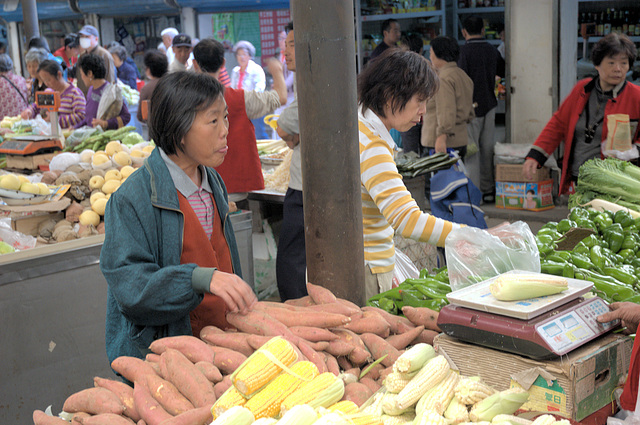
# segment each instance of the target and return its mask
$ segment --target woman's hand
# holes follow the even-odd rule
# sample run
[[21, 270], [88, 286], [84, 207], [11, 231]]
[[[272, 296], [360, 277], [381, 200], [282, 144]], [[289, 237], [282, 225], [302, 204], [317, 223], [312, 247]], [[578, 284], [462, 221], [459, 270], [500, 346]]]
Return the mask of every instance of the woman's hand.
[[610, 307], [612, 311], [603, 314], [597, 317], [598, 322], [604, 323], [612, 321], [620, 318], [622, 326], [627, 328], [628, 333], [636, 333], [640, 319], [640, 305], [632, 302], [617, 302], [611, 304]]
[[20, 113], [21, 117], [23, 120], [27, 120], [31, 118], [32, 114], [32, 112], [30, 109], [26, 109]]
[[446, 153], [447, 151], [447, 146], [446, 144], [447, 136], [446, 134], [442, 134], [437, 137], [437, 138], [435, 142], [434, 149], [436, 153]]
[[257, 301], [257, 298], [251, 287], [237, 275], [216, 270], [213, 275], [210, 285], [210, 293], [222, 297], [230, 312], [238, 312], [245, 314], [252, 309]]
[[539, 167], [539, 165], [537, 161], [533, 159], [529, 158], [527, 158], [524, 163], [523, 166], [522, 170], [524, 175], [528, 180], [532, 180], [534, 177], [536, 171]]
[[46, 110], [41, 110], [40, 114], [44, 121], [45, 120], [46, 122], [50, 122], [50, 115], [48, 111]]
[[100, 125], [103, 130], [106, 130], [108, 126], [108, 122], [105, 120], [98, 119], [94, 118], [93, 120], [92, 118], [91, 126], [95, 128], [96, 126]]

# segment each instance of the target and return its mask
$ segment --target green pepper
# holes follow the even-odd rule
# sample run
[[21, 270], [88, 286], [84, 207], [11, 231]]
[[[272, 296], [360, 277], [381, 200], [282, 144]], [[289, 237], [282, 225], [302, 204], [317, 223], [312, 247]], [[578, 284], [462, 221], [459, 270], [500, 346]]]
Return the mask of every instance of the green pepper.
[[549, 255], [545, 256], [544, 261], [549, 262], [551, 262], [563, 264], [567, 262], [568, 260], [559, 255], [558, 256], [558, 251], [555, 252]]
[[548, 228], [550, 229], [557, 230], [557, 227], [558, 223], [554, 221], [549, 221], [551, 222], [547, 222], [544, 226], [543, 224], [542, 229]]
[[451, 292], [451, 287], [447, 283], [441, 282], [432, 277], [427, 277], [423, 279], [407, 279], [405, 282], [412, 284], [412, 287], [415, 288], [422, 286], [426, 286], [440, 293], [445, 294]]
[[573, 208], [572, 208], [568, 217], [569, 219], [577, 222], [578, 219], [588, 219], [589, 215], [588, 211], [583, 208], [579, 207], [575, 207]]
[[395, 304], [392, 300], [382, 297], [379, 301], [379, 308], [380, 308], [390, 313], [395, 315], [398, 314], [398, 310]]
[[574, 248], [572, 252], [572, 253], [576, 253], [584, 255], [589, 255], [590, 251], [590, 250], [583, 242], [579, 242]]
[[566, 261], [570, 261], [571, 257], [571, 251], [561, 250], [559, 250], [554, 253], [554, 255], [555, 255], [562, 258]]
[[638, 236], [638, 232], [639, 228], [634, 224], [628, 226], [623, 228], [623, 232], [625, 235], [629, 235]]
[[596, 236], [592, 234], [585, 238], [580, 242], [584, 243], [588, 248], [591, 248], [596, 245], [600, 245], [600, 239]]
[[554, 229], [548, 228], [542, 228], [536, 235], [536, 237], [543, 236], [541, 235], [549, 236], [554, 240], [555, 240], [559, 239], [562, 235]]
[[537, 235], [536, 238], [538, 241], [540, 243], [544, 245], [549, 245], [554, 242], [554, 238], [550, 235], [545, 234], [541, 235]]
[[621, 249], [618, 253], [617, 255], [619, 255], [623, 258], [623, 262], [631, 261], [631, 259], [635, 257], [635, 251], [632, 249]]
[[541, 261], [541, 272], [545, 274], [555, 275], [558, 276], [562, 276], [564, 272], [565, 263], [558, 263], [550, 261]]
[[611, 230], [605, 234], [605, 238], [609, 244], [609, 248], [613, 253], [617, 253], [621, 248], [624, 241], [625, 237], [622, 233], [615, 230]]
[[635, 250], [637, 245], [635, 237], [630, 234], [624, 235], [624, 239], [621, 246], [621, 250], [628, 249]]
[[558, 223], [557, 227], [557, 231], [563, 234], [567, 232], [568, 230], [577, 226], [575, 221], [568, 219], [563, 219]]
[[429, 273], [427, 269], [425, 268], [424, 268], [420, 271], [419, 276], [420, 277], [418, 278], [423, 279], [429, 276]]
[[640, 227], [640, 217], [638, 217], [634, 219], [634, 225], [636, 225], [639, 229]]
[[445, 268], [445, 269], [437, 273], [434, 277], [437, 280], [441, 282], [449, 284], [449, 278], [448, 269]]
[[624, 210], [619, 210], [615, 212], [613, 217], [614, 223], [620, 223], [623, 228], [628, 226], [632, 224], [634, 224], [634, 220], [631, 216], [628, 211]]
[[442, 299], [446, 298], [446, 294], [440, 292], [435, 290], [434, 289], [424, 285], [416, 285], [415, 284], [414, 289], [420, 292], [425, 296], [431, 299]]
[[576, 222], [577, 227], [582, 228], [590, 229], [596, 232], [598, 231], [597, 227], [594, 222], [588, 219], [577, 219]]
[[625, 299], [629, 298], [635, 295], [635, 291], [631, 288], [623, 285], [616, 285], [609, 282], [604, 281], [597, 279], [593, 278], [589, 280], [594, 283], [594, 286], [597, 290], [601, 291], [614, 301], [621, 301]]
[[602, 246], [596, 245], [590, 248], [590, 257], [591, 261], [597, 270], [602, 272], [603, 268], [607, 265], [607, 259], [604, 255], [602, 251]]
[[406, 289], [400, 291], [402, 302], [406, 305], [413, 307], [422, 307], [424, 302], [426, 298], [420, 291], [413, 289]]
[[430, 300], [424, 301], [421, 306], [421, 307], [425, 307], [438, 312], [442, 309], [441, 308], [448, 304], [448, 301], [445, 299], [432, 299]]
[[640, 258], [637, 258], [637, 257], [633, 259], [632, 258], [631, 265], [637, 269], [640, 268]]
[[628, 285], [632, 285], [636, 283], [637, 279], [635, 275], [624, 270], [620, 267], [605, 267], [603, 270], [604, 274], [612, 277], [619, 281]]
[[582, 269], [593, 270], [595, 267], [591, 260], [584, 255], [574, 252], [572, 254], [572, 263], [577, 267]]
[[637, 294], [629, 298], [622, 300], [625, 302], [630, 302], [638, 304], [640, 304], [640, 294]]
[[562, 276], [566, 278], [574, 278], [575, 276], [575, 269], [573, 265], [568, 262], [564, 264]]
[[593, 221], [601, 232], [613, 224], [613, 219], [605, 212], [601, 212], [598, 214], [592, 219]]

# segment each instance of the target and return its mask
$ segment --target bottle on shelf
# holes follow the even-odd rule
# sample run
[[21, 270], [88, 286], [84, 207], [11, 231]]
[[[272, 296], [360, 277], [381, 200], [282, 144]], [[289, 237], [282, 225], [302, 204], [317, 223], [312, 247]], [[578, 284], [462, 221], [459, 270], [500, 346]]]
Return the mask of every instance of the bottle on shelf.
[[612, 19], [611, 15], [611, 11], [608, 7], [604, 20], [603, 25], [603, 31], [602, 35], [604, 36], [608, 35], [611, 31], [612, 24], [611, 26]]
[[628, 27], [628, 33], [626, 33], [630, 36], [634, 36], [635, 34], [636, 23], [635, 22], [635, 14], [630, 13], [630, 15]]
[[624, 16], [622, 26], [622, 33], [628, 35], [629, 33], [629, 27], [630, 17], [629, 10], [627, 10], [624, 12]]
[[602, 36], [604, 32], [604, 12], [602, 12], [598, 15], [596, 12], [596, 35], [598, 36]]

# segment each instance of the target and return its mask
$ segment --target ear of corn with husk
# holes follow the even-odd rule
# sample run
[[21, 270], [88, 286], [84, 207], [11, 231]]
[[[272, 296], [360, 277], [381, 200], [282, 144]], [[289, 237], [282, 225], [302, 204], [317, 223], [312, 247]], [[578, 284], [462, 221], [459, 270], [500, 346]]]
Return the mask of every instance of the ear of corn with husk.
[[494, 394], [473, 405], [469, 413], [470, 419], [475, 422], [484, 421], [490, 421], [496, 416], [500, 414], [512, 414], [523, 404], [528, 400], [529, 393], [522, 389], [514, 387]]
[[566, 278], [559, 276], [547, 275], [525, 274], [509, 273], [498, 276], [490, 285], [490, 290], [492, 294], [497, 300], [504, 301], [512, 301], [521, 300], [560, 293], [568, 289], [568, 282]]

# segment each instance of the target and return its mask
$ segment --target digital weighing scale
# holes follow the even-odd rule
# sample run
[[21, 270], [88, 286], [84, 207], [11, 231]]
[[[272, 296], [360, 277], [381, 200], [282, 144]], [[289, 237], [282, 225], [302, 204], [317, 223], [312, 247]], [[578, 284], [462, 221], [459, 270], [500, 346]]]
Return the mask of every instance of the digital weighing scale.
[[582, 298], [593, 287], [591, 282], [568, 278], [569, 289], [559, 294], [518, 301], [498, 301], [491, 293], [489, 287], [495, 278], [493, 278], [448, 294], [447, 297], [451, 304], [442, 308], [438, 318], [438, 326], [446, 334], [461, 340], [483, 346], [540, 360], [554, 358], [565, 354], [604, 334], [618, 326], [619, 320], [601, 324], [595, 320], [597, 316], [609, 311], [608, 305], [599, 297]]
[[[58, 132], [58, 125], [52, 125], [52, 133], [50, 136], [40, 135], [22, 135], [15, 138], [7, 138], [0, 146], [0, 153], [6, 154], [8, 162], [12, 155], [17, 156], [26, 156], [49, 153], [62, 150], [63, 147]], [[58, 124], [58, 112], [60, 104], [60, 92], [36, 92], [36, 105], [41, 109], [50, 111], [50, 122]]]

